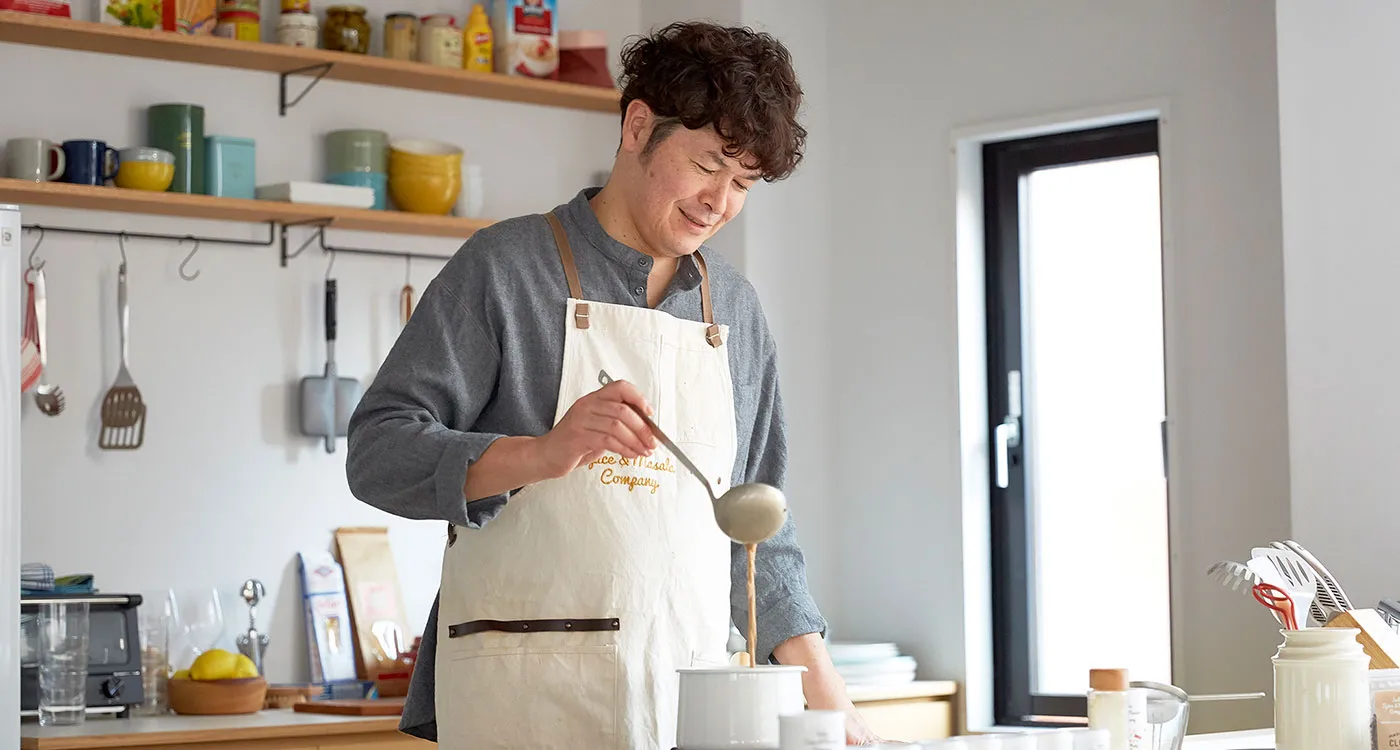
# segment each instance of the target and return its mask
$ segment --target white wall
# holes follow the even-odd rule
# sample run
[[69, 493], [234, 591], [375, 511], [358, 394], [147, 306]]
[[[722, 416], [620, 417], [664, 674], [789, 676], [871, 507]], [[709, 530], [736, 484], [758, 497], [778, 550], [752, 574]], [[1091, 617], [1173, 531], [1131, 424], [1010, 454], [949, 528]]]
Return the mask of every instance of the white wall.
[[[320, 373], [324, 357], [320, 295], [327, 260], [316, 249], [279, 269], [276, 249], [204, 246], [190, 265], [202, 276], [186, 283], [175, 272], [189, 246], [138, 239], [128, 243], [131, 302], [131, 371], [149, 407], [149, 426], [140, 451], [107, 453], [96, 449], [97, 407], [116, 370], [115, 285], [119, 251], [115, 240], [50, 234], [43, 244], [50, 298], [50, 372], [67, 393], [68, 410], [58, 418], [44, 417], [27, 397], [22, 408], [22, 557], [50, 563], [61, 573], [90, 571], [107, 591], [149, 591], [168, 586], [220, 586], [225, 592], [229, 636], [246, 624], [246, 609], [235, 594], [245, 577], [265, 582], [274, 606], [259, 608], [260, 627], [272, 631], [267, 673], [276, 682], [307, 676], [295, 552], [328, 547], [337, 525], [389, 525], [412, 622], [420, 629], [439, 581], [441, 524], [399, 520], [358, 503], [345, 488], [343, 440], [334, 456], [294, 431], [295, 387], [300, 376]], [[610, 168], [616, 143], [617, 117], [324, 81], [284, 118], [277, 117], [275, 76], [211, 68], [51, 50], [0, 44], [0, 68], [41, 73], [0, 79], [0, 100], [7, 101], [0, 137], [100, 138], [120, 147], [139, 142], [144, 131], [143, 107], [161, 101], [193, 101], [207, 107], [207, 132], [256, 138], [259, 183], [320, 177], [319, 134], [341, 127], [377, 127], [399, 137], [435, 138], [459, 143], [485, 169], [487, 215], [499, 217], [547, 209], [572, 197], [597, 171]], [[343, 373], [367, 383], [397, 334], [397, 297], [405, 275], [402, 261], [345, 256], [334, 263], [340, 287], [339, 364]], [[254, 237], [260, 228], [25, 207], [25, 222], [157, 232]], [[637, 31], [638, 4], [572, 0], [562, 18], [567, 28], [607, 28], [614, 59], [620, 39]], [[450, 255], [458, 241], [330, 233], [332, 244], [391, 247]], [[411, 277], [420, 294], [440, 266], [416, 262]], [[400, 6], [377, 0], [367, 4], [373, 17]], [[449, 0], [435, 0], [416, 10], [461, 9]]]
[[[805, 96], [800, 118], [809, 132], [804, 160], [787, 180], [754, 186], [745, 207], [744, 244], [747, 274], [758, 290], [777, 343], [789, 439], [790, 465], [787, 493], [800, 540], [806, 554], [809, 585], [821, 611], [834, 623], [840, 599], [833, 587], [838, 553], [832, 528], [842, 514], [840, 499], [832, 492], [832, 411], [830, 407], [833, 384], [829, 357], [834, 349], [830, 325], [832, 314], [829, 295], [834, 248], [830, 236], [832, 140], [828, 84], [827, 19], [825, 4], [793, 0], [745, 0], [743, 22], [772, 34], [788, 46]], [[827, 633], [831, 639], [842, 638], [834, 628]]]
[[[0, 684], [0, 737], [15, 737], [19, 728], [19, 670], [14, 666], [19, 660], [19, 551], [12, 540], [19, 538], [20, 504], [19, 356], [20, 298], [15, 284], [0, 284], [0, 393], [6, 394], [0, 405], [0, 619]], [[20, 273], [19, 244], [16, 237], [8, 241], [0, 236], [0, 278], [13, 279]]]
[[1400, 409], [1393, 383], [1400, 357], [1393, 324], [1394, 279], [1400, 272], [1400, 256], [1395, 252], [1392, 174], [1400, 154], [1392, 133], [1400, 111], [1392, 85], [1400, 73], [1394, 50], [1400, 35], [1400, 6], [1380, 0], [1352, 0], [1338, 4], [1279, 3], [1277, 22], [1280, 130], [1292, 484], [1292, 521], [1297, 539], [1321, 558], [1358, 607], [1374, 607], [1379, 599], [1396, 597], [1400, 590], [1388, 561], [1394, 559], [1393, 532], [1400, 524], [1400, 506], [1394, 499], [1400, 468], [1394, 459], [1394, 424]]
[[[964, 566], [984, 566], [984, 558], [964, 558], [960, 498], [959, 394], [952, 137], [955, 130], [1091, 108], [1110, 109], [1157, 97], [1169, 104], [1164, 230], [1167, 234], [1168, 377], [1178, 483], [1171, 488], [1176, 682], [1192, 692], [1267, 689], [1275, 637], [1256, 604], [1207, 580], [1203, 571], [1215, 559], [1246, 555], [1250, 546], [1288, 533], [1288, 494], [1272, 2], [1110, 3], [1080, 0], [1039, 7], [953, 0], [937, 3], [907, 1], [878, 4], [832, 3], [829, 23], [832, 164], [832, 489], [834, 520], [836, 625], [846, 636], [897, 641], [920, 660], [924, 677], [965, 679], [983, 656], [967, 649], [982, 639], [963, 619], [963, 598], [981, 596], [963, 586]], [[1271, 718], [1267, 703], [1193, 712], [1193, 727], [1265, 725]]]

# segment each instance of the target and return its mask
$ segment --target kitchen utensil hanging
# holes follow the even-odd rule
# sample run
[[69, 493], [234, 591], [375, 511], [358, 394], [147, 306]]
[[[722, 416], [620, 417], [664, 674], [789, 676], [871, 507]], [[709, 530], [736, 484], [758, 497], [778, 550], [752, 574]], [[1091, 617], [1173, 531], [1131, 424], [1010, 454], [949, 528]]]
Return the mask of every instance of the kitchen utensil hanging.
[[411, 257], [405, 256], [405, 282], [400, 295], [400, 308], [401, 328], [406, 326], [413, 312], [414, 298], [414, 290], [411, 284], [410, 278], [411, 266]]
[[127, 280], [127, 258], [125, 250], [125, 235], [118, 236], [122, 259], [118, 273], [118, 300], [121, 364], [116, 378], [104, 397], [101, 407], [101, 426], [98, 443], [100, 448], [109, 450], [138, 448], [143, 444], [147, 407], [128, 369], [129, 317]]
[[337, 438], [347, 436], [349, 417], [361, 396], [360, 384], [356, 379], [339, 376], [335, 359], [335, 345], [337, 333], [337, 282], [331, 275], [335, 255], [332, 251], [325, 278], [324, 302], [325, 306], [326, 358], [323, 375], [304, 377], [300, 383], [300, 427], [304, 435], [323, 438], [327, 454], [335, 452]]
[[30, 273], [33, 295], [33, 308], [39, 361], [38, 382], [35, 386], [34, 398], [37, 406], [41, 412], [49, 416], [57, 416], [63, 411], [65, 404], [64, 394], [58, 385], [48, 382], [47, 374], [48, 354], [47, 321], [47, 298], [45, 274], [41, 267], [31, 269]]

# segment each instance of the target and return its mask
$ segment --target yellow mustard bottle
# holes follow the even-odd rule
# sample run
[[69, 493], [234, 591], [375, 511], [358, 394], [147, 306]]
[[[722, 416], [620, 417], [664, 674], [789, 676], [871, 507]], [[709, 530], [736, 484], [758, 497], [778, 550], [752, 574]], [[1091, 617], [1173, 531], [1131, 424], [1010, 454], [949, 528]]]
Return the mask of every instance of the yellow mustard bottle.
[[467, 71], [492, 72], [494, 63], [493, 58], [493, 42], [492, 31], [489, 19], [482, 5], [478, 3], [473, 5], [464, 33], [465, 46], [463, 58], [463, 66]]

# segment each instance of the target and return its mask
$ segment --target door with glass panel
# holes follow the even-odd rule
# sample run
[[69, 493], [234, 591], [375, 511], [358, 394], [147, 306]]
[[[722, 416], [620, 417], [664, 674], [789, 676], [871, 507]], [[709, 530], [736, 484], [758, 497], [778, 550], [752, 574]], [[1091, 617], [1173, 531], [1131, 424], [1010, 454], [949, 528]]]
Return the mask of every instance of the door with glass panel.
[[1166, 416], [1161, 223], [1157, 122], [1148, 121], [985, 145], [984, 152], [992, 544], [995, 708], [999, 724], [1083, 723], [1089, 668], [1125, 667], [1133, 680], [1172, 680], [1165, 432]]

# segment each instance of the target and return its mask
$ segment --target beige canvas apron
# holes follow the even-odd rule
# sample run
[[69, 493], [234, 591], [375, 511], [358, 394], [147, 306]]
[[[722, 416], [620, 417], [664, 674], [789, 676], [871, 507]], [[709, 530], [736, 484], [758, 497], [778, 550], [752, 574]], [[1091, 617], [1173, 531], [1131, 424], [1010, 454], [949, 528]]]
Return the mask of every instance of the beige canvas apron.
[[[488, 526], [478, 531], [450, 530], [443, 563], [436, 664], [436, 714], [441, 748], [511, 748], [670, 749], [675, 743], [679, 667], [725, 662], [729, 621], [731, 541], [717, 529], [707, 493], [662, 446], [651, 457], [628, 461], [611, 453], [562, 477], [523, 488]], [[684, 320], [647, 308], [585, 301], [564, 229], [552, 214], [548, 216], [568, 279], [565, 347], [555, 425], [577, 399], [599, 388], [599, 370], [635, 385], [654, 408], [653, 418], [722, 490], [728, 488], [736, 450], [736, 431], [725, 327], [714, 325], [704, 261], [698, 254], [704, 323]]]

